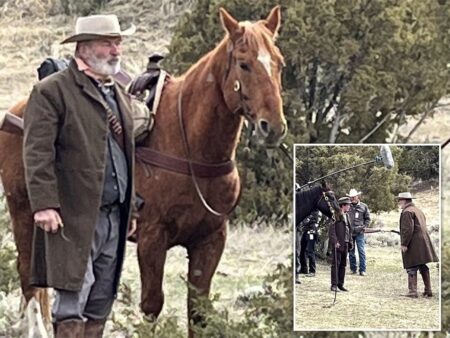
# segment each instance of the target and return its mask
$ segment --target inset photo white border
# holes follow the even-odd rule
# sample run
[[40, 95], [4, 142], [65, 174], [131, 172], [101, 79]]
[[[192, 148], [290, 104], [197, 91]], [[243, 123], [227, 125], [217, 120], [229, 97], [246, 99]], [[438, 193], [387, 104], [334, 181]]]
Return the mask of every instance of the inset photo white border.
[[[294, 144], [293, 191], [293, 315], [294, 331], [441, 331], [441, 300], [442, 220], [442, 152], [439, 144]], [[350, 264], [347, 251], [344, 264], [339, 249], [329, 243], [344, 241], [347, 248], [353, 243], [351, 232], [344, 229], [355, 229], [355, 251], [356, 265]], [[424, 214], [426, 218], [427, 233], [426, 246], [412, 245], [411, 238], [424, 233], [419, 224]], [[427, 262], [426, 269], [420, 260], [430, 261], [429, 255], [433, 256], [427, 244], [433, 247], [439, 262]], [[400, 214], [406, 207], [414, 220], [404, 218], [400, 229]], [[432, 297], [423, 296], [425, 284], [431, 285]], [[360, 263], [359, 250], [365, 253], [365, 265]], [[336, 266], [333, 283], [331, 268], [333, 260]], [[343, 285], [332, 289], [332, 283], [339, 284], [343, 280]], [[407, 198], [412, 196], [413, 210]], [[417, 298], [409, 297], [414, 295], [416, 283]], [[408, 255], [408, 249], [413, 250], [414, 255]], [[417, 267], [411, 267], [411, 257], [413, 262]]]

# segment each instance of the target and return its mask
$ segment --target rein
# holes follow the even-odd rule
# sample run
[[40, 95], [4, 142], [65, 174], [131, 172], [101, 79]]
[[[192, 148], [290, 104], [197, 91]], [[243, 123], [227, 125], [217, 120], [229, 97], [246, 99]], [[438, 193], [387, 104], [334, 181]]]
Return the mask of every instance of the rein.
[[[211, 213], [218, 217], [225, 216], [229, 214], [235, 209], [239, 202], [246, 182], [247, 171], [247, 167], [245, 165], [244, 168], [243, 181], [239, 190], [238, 198], [236, 200], [230, 208], [224, 212], [220, 212], [215, 210], [206, 200], [200, 188], [197, 180], [197, 176], [194, 168], [194, 164], [191, 158], [191, 153], [188, 141], [184, 124], [182, 109], [182, 100], [184, 80], [181, 85], [180, 91], [178, 97], [178, 115], [179, 125], [189, 167], [193, 183], [198, 196], [204, 207]], [[253, 125], [252, 122], [247, 130], [247, 140], [245, 150], [245, 154], [244, 163], [248, 160], [251, 141], [251, 136], [253, 132]], [[234, 89], [236, 91], [240, 91], [240, 84], [236, 80]], [[242, 101], [242, 93], [240, 96]], [[238, 83], [238, 86], [235, 85]]]
[[[236, 208], [241, 198], [243, 189], [246, 185], [247, 173], [247, 166], [244, 165], [243, 177], [238, 197], [231, 207], [227, 211], [222, 212], [215, 210], [206, 200], [199, 186], [196, 171], [191, 157], [191, 153], [187, 137], [183, 119], [182, 106], [182, 99], [184, 82], [183, 80], [178, 97], [178, 107], [177, 105], [179, 125], [188, 163], [190, 172], [195, 189], [199, 198], [206, 209], [211, 213], [219, 217], [228, 215]], [[243, 163], [247, 162], [249, 157], [251, 142], [251, 137], [254, 129], [254, 125], [251, 117], [250, 110], [245, 102], [248, 98], [243, 94], [240, 80], [238, 79], [234, 81], [233, 91], [239, 94], [239, 105], [233, 112], [233, 114], [238, 114], [244, 117], [249, 123], [246, 135], [246, 144], [244, 148], [244, 156]], [[233, 61], [232, 52], [234, 48], [234, 44], [230, 44], [227, 46], [228, 62], [223, 81], [224, 84], [230, 72]]]

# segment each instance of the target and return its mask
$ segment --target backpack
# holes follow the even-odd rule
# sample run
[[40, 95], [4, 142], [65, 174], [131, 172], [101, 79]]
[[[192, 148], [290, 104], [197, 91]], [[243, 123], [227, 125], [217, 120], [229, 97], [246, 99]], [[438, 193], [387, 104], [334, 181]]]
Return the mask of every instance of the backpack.
[[38, 74], [38, 79], [41, 80], [48, 76], [61, 70], [63, 70], [67, 68], [70, 62], [66, 59], [57, 59], [49, 57], [48, 56], [41, 64], [37, 70]]

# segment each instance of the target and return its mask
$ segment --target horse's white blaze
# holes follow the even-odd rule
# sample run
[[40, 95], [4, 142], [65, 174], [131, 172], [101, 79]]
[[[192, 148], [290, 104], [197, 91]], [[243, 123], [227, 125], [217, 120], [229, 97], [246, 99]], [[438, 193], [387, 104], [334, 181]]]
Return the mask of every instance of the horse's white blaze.
[[258, 55], [257, 60], [261, 62], [270, 76], [271, 76], [271, 58], [270, 54], [266, 51], [261, 49]]
[[38, 301], [33, 296], [27, 304], [26, 312], [26, 316], [28, 320], [28, 334], [27, 338], [49, 338], [43, 322], [41, 309]]

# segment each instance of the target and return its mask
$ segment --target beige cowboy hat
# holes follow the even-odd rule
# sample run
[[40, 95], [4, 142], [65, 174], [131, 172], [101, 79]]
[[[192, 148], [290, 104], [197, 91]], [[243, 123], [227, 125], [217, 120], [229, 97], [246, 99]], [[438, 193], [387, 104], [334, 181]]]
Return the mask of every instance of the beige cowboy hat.
[[355, 189], [351, 189], [348, 195], [347, 193], [348, 198], [349, 197], [353, 197], [361, 195], [361, 192], [359, 192]]
[[75, 27], [75, 33], [61, 42], [63, 44], [73, 42], [85, 41], [98, 39], [104, 37], [115, 37], [128, 36], [132, 34], [136, 31], [136, 27], [132, 24], [128, 29], [122, 31], [119, 24], [119, 21], [116, 15], [91, 15], [93, 16], [80, 17], [77, 19]]
[[398, 200], [405, 199], [414, 199], [416, 198], [412, 196], [410, 192], [401, 192], [403, 193], [399, 193], [397, 197]]

